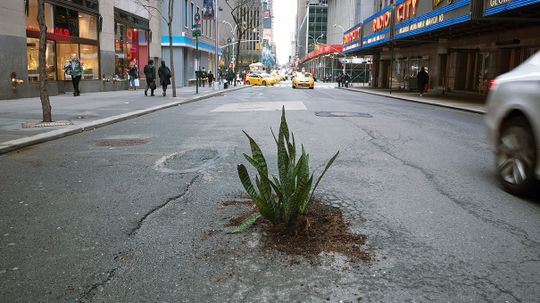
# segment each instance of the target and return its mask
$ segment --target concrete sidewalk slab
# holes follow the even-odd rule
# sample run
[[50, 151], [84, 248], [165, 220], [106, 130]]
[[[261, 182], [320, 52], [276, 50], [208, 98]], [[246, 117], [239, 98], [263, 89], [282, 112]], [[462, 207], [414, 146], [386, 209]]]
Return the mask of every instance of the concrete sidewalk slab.
[[[0, 143], [0, 154], [6, 153], [15, 150], [32, 145], [38, 144], [44, 142], [53, 140], [100, 127], [137, 117], [179, 105], [186, 104], [210, 98], [221, 94], [238, 90], [246, 87], [245, 85], [224, 90], [214, 90], [201, 95], [189, 97], [180, 97], [163, 99], [167, 101], [176, 100], [176, 101], [163, 103], [155, 106], [149, 107], [143, 109], [135, 110], [104, 118], [60, 128], [50, 131], [43, 132], [43, 127], [40, 133], [28, 136], [23, 136], [19, 138]], [[105, 93], [94, 93], [103, 95]]]
[[478, 102], [477, 98], [471, 98], [471, 100], [463, 101], [464, 98], [459, 98], [450, 96], [446, 96], [431, 94], [424, 94], [424, 96], [420, 96], [416, 93], [393, 92], [391, 93], [387, 90], [367, 88], [350, 87], [341, 89], [357, 92], [403, 100], [406, 101], [426, 104], [471, 112], [475, 113], [484, 114], [486, 113], [486, 107], [484, 102]]

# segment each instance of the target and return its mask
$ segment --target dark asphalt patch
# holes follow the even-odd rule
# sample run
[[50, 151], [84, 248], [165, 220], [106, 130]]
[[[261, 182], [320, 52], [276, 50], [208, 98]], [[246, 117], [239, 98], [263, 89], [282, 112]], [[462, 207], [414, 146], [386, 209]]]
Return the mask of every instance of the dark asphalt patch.
[[121, 139], [103, 139], [95, 141], [95, 145], [101, 147], [118, 147], [131, 146], [147, 144], [150, 141], [146, 139], [136, 138], [123, 138]]
[[322, 111], [320, 112], [316, 112], [315, 115], [319, 117], [356, 117], [367, 118], [371, 118], [373, 117], [371, 114], [359, 112], [334, 112]]
[[194, 172], [199, 170], [205, 167], [213, 162], [217, 159], [219, 155], [216, 150], [204, 149], [195, 149], [191, 150], [188, 150], [182, 153], [180, 153], [168, 159], [164, 163], [166, 168], [183, 172]]

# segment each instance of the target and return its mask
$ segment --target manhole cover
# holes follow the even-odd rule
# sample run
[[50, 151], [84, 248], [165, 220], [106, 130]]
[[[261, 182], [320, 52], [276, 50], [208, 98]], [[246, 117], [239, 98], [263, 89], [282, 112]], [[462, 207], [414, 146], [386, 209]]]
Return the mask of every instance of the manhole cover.
[[72, 125], [74, 124], [70, 121], [66, 120], [58, 120], [60, 121], [46, 122], [37, 121], [33, 122], [26, 122], [22, 123], [22, 128], [39, 128], [52, 127], [65, 126]]
[[323, 111], [321, 112], [316, 112], [315, 115], [321, 117], [355, 117], [368, 118], [372, 118], [373, 116], [367, 113], [355, 112], [333, 112]]
[[120, 138], [116, 139], [105, 139], [97, 140], [95, 143], [96, 146], [103, 147], [115, 147], [130, 146], [146, 144], [150, 141], [146, 139], [136, 138]]
[[218, 158], [219, 154], [217, 151], [208, 149], [194, 149], [181, 152], [177, 152], [163, 157], [157, 160], [154, 166], [155, 170], [166, 173], [190, 173], [199, 171], [213, 164]]

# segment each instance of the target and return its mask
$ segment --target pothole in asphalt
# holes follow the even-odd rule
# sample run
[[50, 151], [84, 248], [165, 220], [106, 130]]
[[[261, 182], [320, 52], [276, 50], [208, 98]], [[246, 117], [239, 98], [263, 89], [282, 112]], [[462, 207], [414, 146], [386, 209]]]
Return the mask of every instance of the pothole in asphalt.
[[342, 112], [336, 111], [334, 112], [322, 111], [320, 112], [316, 112], [315, 115], [319, 117], [355, 117], [368, 118], [372, 118], [373, 116], [367, 113], [357, 112]]
[[180, 152], [173, 153], [157, 160], [153, 168], [158, 171], [165, 173], [190, 173], [197, 172], [213, 164], [219, 158], [219, 154], [216, 150], [206, 149], [193, 149]]
[[106, 139], [95, 140], [95, 145], [99, 147], [118, 147], [131, 146], [147, 144], [150, 141], [146, 138], [104, 138]]

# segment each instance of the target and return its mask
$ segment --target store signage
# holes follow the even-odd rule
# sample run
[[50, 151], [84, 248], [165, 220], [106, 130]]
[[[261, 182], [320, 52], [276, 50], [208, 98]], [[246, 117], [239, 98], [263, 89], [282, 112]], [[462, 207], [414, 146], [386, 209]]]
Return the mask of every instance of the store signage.
[[540, 0], [484, 0], [484, 15], [486, 16], [496, 14], [502, 12], [519, 8], [525, 6], [531, 6], [540, 4]]
[[381, 30], [389, 26], [390, 24], [391, 13], [392, 12], [388, 11], [376, 17], [372, 20], [372, 28], [373, 32], [376, 32]]
[[54, 32], [56, 35], [69, 36], [70, 36], [70, 32], [69, 29], [63, 28], [56, 26], [54, 30]]
[[418, 0], [406, 0], [400, 4], [399, 3], [396, 7], [396, 22], [398, 22], [410, 19], [410, 17], [416, 15], [416, 10], [418, 2]]
[[390, 37], [390, 26], [392, 15], [392, 6], [387, 6], [380, 11], [374, 15], [364, 20], [362, 28], [362, 48], [377, 45], [389, 41]]
[[[433, 2], [417, 0], [414, 10], [415, 10], [415, 14], [409, 19], [396, 17], [396, 22], [394, 26], [394, 38], [398, 39], [427, 32], [470, 20], [471, 14], [471, 10], [470, 6], [471, 0], [433, 0]], [[410, 0], [412, 5], [412, 0]]]
[[361, 26], [358, 26], [347, 32], [343, 35], [343, 45], [345, 45], [351, 43], [355, 41], [360, 40], [361, 36]]

